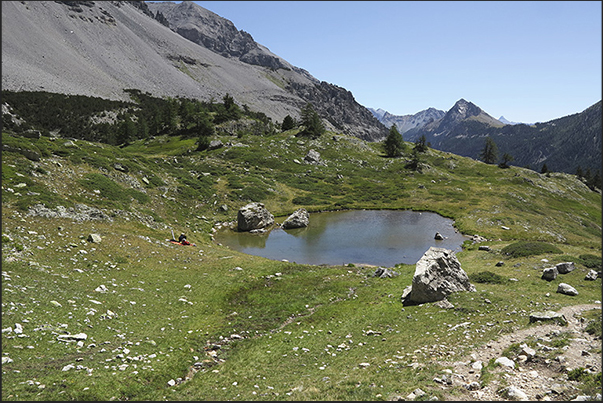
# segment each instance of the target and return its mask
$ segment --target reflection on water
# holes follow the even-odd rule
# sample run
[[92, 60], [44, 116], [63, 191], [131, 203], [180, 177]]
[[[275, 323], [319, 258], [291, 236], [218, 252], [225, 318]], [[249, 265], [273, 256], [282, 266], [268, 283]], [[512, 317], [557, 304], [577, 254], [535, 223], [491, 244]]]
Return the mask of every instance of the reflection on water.
[[[277, 228], [266, 234], [253, 234], [228, 230], [219, 231], [216, 235], [216, 241], [241, 252], [277, 260], [286, 260], [303, 264], [321, 264], [340, 265], [349, 263], [368, 264], [391, 267], [398, 263], [415, 264], [429, 247], [434, 246], [459, 251], [464, 240], [469, 238], [457, 232], [453, 226], [453, 221], [434, 213], [424, 212], [377, 210], [348, 211], [315, 213], [310, 214], [310, 225], [306, 228], [285, 230]], [[444, 236], [445, 240], [433, 240], [436, 232]]]

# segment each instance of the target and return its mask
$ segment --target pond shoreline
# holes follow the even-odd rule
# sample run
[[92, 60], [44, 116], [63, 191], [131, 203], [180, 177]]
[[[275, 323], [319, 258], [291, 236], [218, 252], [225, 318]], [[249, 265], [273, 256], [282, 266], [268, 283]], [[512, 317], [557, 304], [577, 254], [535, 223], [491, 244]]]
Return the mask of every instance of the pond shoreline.
[[[431, 211], [418, 211], [406, 209], [343, 209], [316, 212], [311, 213], [310, 226], [284, 230], [278, 222], [263, 231], [253, 233], [238, 231], [234, 222], [225, 223], [216, 231], [214, 241], [239, 252], [265, 257], [274, 260], [291, 261], [303, 264], [318, 265], [324, 264], [338, 266], [358, 262], [358, 265], [381, 267], [393, 267], [397, 264], [414, 264], [430, 246], [449, 248], [456, 252], [461, 251], [463, 242], [471, 237], [460, 232], [454, 225], [454, 220]], [[283, 222], [287, 216], [281, 216]]]

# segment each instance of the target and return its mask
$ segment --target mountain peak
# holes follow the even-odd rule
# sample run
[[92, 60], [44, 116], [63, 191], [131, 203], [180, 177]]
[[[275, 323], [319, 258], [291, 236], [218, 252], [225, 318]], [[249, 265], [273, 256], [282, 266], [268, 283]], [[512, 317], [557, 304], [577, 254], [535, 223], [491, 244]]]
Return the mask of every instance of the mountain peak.
[[479, 107], [472, 103], [462, 98], [456, 102], [454, 106], [449, 110], [448, 114], [455, 115], [455, 120], [461, 120], [466, 119], [472, 116], [479, 116], [483, 111]]

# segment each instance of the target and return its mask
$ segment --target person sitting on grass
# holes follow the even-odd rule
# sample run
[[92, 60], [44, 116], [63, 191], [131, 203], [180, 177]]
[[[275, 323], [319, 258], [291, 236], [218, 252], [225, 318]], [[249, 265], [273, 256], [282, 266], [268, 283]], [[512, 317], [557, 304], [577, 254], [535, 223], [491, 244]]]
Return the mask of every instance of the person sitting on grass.
[[183, 245], [190, 245], [190, 243], [191, 242], [187, 241], [186, 236], [183, 232], [179, 237], [178, 241]]

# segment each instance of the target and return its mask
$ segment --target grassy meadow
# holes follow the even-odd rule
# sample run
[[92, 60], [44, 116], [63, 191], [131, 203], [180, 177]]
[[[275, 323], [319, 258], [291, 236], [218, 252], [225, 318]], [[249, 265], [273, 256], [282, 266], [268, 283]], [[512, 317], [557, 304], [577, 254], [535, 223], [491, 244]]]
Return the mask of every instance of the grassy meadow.
[[[501, 334], [529, 326], [529, 313], [601, 301], [601, 280], [583, 281], [589, 269], [601, 270], [601, 193], [592, 191], [572, 175], [557, 173], [542, 174], [516, 166], [506, 169], [431, 149], [421, 155], [420, 172], [406, 167], [413, 146], [409, 142], [402, 158], [385, 158], [381, 145], [330, 132], [315, 140], [298, 137], [296, 129], [272, 135], [215, 136], [227, 145], [214, 150], [196, 151], [195, 139], [163, 136], [140, 140], [122, 148], [99, 143], [44, 137], [35, 140], [3, 132], [3, 144], [37, 152], [41, 161], [32, 161], [16, 150], [2, 153], [2, 400], [390, 400], [419, 388], [440, 399], [468, 396], [465, 389], [443, 391], [432, 379], [451, 367], [442, 363], [464, 359], [472, 350]], [[403, 306], [400, 299], [403, 289], [411, 283], [415, 265], [396, 265], [397, 278], [373, 278], [374, 268], [355, 266], [311, 266], [244, 255], [213, 242], [216, 224], [235, 221], [238, 209], [252, 200], [262, 202], [279, 219], [302, 207], [311, 212], [346, 209], [406, 209], [435, 212], [455, 220], [455, 227], [464, 234], [486, 237], [489, 252], [468, 241], [457, 255], [463, 269], [475, 280], [486, 271], [498, 274], [497, 281], [474, 283], [478, 292], [452, 294], [448, 299], [456, 308], [447, 310], [431, 304]], [[105, 219], [78, 220], [29, 214], [37, 203], [53, 211], [81, 211], [80, 204], [102, 210]], [[577, 269], [550, 282], [539, 279], [543, 268], [573, 260]], [[508, 256], [502, 248], [518, 243], [520, 251], [529, 242], [539, 242], [557, 249]], [[185, 232], [196, 247], [170, 245], [171, 232]], [[311, 148], [319, 152], [325, 165], [308, 165], [302, 160]], [[575, 286], [580, 295], [570, 296], [555, 293], [561, 281]], [[85, 333], [85, 340], [67, 342], [59, 340], [58, 335]], [[88, 242], [88, 234], [100, 234], [101, 243]]]

